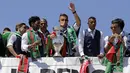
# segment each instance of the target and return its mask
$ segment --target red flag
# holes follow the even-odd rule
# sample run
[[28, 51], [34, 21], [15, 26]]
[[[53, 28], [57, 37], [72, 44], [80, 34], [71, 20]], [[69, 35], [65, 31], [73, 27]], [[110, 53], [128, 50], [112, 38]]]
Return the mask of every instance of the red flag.
[[[22, 57], [24, 58], [20, 58], [20, 62], [18, 68], [18, 72], [22, 72], [27, 73], [28, 71], [28, 57], [24, 56]], [[17, 58], [19, 58], [18, 56]]]
[[90, 63], [90, 60], [86, 60], [85, 63], [84, 61], [80, 68], [80, 73], [88, 73], [89, 71], [88, 67]]
[[115, 53], [115, 49], [113, 45], [109, 50], [106, 55], [106, 58], [111, 62], [113, 62], [114, 57], [113, 57], [116, 52]]

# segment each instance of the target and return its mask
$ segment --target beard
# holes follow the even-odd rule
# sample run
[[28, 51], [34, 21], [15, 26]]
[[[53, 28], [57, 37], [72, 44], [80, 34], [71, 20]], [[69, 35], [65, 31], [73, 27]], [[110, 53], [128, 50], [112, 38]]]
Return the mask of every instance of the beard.
[[35, 26], [32, 28], [36, 31], [39, 30], [39, 26]]

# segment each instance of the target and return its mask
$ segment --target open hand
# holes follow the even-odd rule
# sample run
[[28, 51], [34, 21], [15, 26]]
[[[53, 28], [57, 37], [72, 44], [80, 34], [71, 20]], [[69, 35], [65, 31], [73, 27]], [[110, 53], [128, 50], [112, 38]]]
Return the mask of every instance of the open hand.
[[75, 5], [72, 3], [71, 2], [69, 8], [73, 13], [75, 10]]

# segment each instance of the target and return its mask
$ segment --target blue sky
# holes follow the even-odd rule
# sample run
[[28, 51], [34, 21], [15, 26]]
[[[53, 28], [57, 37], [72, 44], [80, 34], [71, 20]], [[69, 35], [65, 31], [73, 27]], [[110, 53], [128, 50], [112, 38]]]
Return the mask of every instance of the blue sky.
[[69, 17], [69, 25], [72, 25], [75, 21], [73, 15], [69, 9], [68, 8], [70, 2], [72, 2], [75, 4], [76, 10], [78, 14], [81, 19], [81, 29], [85, 29], [89, 26], [87, 26], [87, 21], [88, 17], [93, 16], [97, 18], [97, 29], [103, 31], [104, 35], [111, 35], [110, 24], [111, 26], [111, 20], [112, 20], [116, 18], [122, 18], [125, 22], [125, 26], [124, 30], [128, 32], [130, 32], [130, 9], [129, 11], [130, 4], [130, 0], [1, 0], [0, 3], [0, 32], [2, 32], [3, 28], [8, 27], [13, 31], [15, 30], [15, 26], [17, 23], [24, 22], [28, 25], [28, 18], [31, 16], [36, 15], [40, 17], [41, 18], [46, 18], [48, 21], [48, 26], [49, 31], [52, 31], [52, 27], [54, 26], [58, 26], [59, 24], [58, 20], [59, 18], [60, 13], [66, 13]]

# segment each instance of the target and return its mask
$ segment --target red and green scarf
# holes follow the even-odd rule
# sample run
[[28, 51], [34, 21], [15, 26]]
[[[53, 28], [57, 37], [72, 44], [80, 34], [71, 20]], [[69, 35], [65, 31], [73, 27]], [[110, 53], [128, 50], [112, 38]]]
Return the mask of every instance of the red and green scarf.
[[[44, 48], [43, 47], [44, 51], [44, 55], [45, 53], [47, 57], [50, 56], [52, 56], [53, 49], [52, 51], [53, 47], [52, 42], [52, 39], [50, 37], [50, 36], [49, 34], [46, 38], [42, 33], [39, 33], [40, 38], [41, 36], [43, 46]], [[41, 32], [40, 29], [39, 31]]]
[[47, 54], [47, 56], [52, 56], [53, 49], [52, 40], [49, 35], [48, 35], [46, 39], [45, 45], [46, 49], [45, 51]]
[[108, 43], [108, 46], [110, 47], [106, 48], [105, 47], [106, 57], [106, 61], [103, 63], [106, 63], [105, 66], [106, 64], [106, 68], [105, 73], [111, 73], [112, 71], [115, 72], [123, 72], [123, 46], [122, 42], [118, 41], [118, 42], [115, 47], [112, 43]]
[[[28, 57], [25, 55], [21, 56], [19, 56], [15, 57], [20, 59], [20, 60], [18, 68], [18, 73], [22, 72], [27, 73], [28, 71], [28, 64], [29, 66], [28, 61]], [[15, 34], [21, 37], [20, 33], [19, 32], [15, 32]]]
[[[37, 41], [37, 38], [35, 32], [31, 27], [27, 32], [29, 44], [31, 44]], [[34, 47], [35, 51], [31, 49], [30, 50], [30, 55], [32, 59], [32, 60], [36, 60], [35, 59], [40, 57], [39, 46], [37, 45], [35, 48]]]
[[22, 57], [18, 56], [16, 57], [19, 58], [20, 58], [20, 60], [18, 68], [18, 73], [22, 72], [27, 73], [28, 71], [28, 65], [29, 65], [28, 61], [28, 57], [24, 55]]

